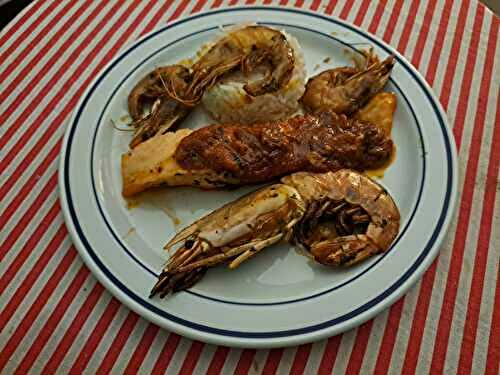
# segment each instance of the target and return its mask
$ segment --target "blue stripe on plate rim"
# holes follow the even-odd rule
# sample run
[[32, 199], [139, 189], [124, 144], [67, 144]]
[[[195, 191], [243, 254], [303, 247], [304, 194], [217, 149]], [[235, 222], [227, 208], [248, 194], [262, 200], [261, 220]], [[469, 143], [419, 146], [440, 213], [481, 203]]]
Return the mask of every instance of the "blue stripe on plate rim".
[[[187, 320], [169, 313], [151, 304], [143, 297], [136, 294], [114, 276], [112, 272], [106, 268], [90, 245], [78, 221], [72, 199], [69, 177], [69, 164], [71, 153], [71, 145], [78, 120], [93, 91], [105, 75], [114, 65], [119, 60], [114, 60], [100, 75], [86, 92], [74, 116], [67, 133], [64, 146], [65, 154], [61, 164], [62, 169], [60, 175], [64, 185], [67, 208], [68, 208], [67, 216], [74, 228], [74, 235], [76, 235], [94, 264], [114, 287], [118, 288], [123, 294], [142, 307], [160, 318], [166, 319], [176, 324], [198, 331], [216, 335], [236, 338], [261, 339], [282, 338], [308, 334], [333, 327], [338, 324], [346, 322], [367, 311], [374, 308], [384, 300], [393, 294], [416, 270], [426, 258], [440, 233], [446, 219], [452, 196], [454, 176], [453, 165], [453, 147], [447, 132], [446, 124], [438, 105], [434, 100], [429, 88], [424, 84], [416, 73], [410, 68], [406, 62], [397, 56], [398, 61], [412, 76], [428, 99], [438, 120], [444, 138], [447, 165], [446, 190], [442, 209], [436, 227], [424, 248], [415, 261], [402, 276], [383, 292], [369, 301], [347, 313], [335, 318], [315, 325], [287, 330], [267, 332], [249, 332], [223, 329], [212, 327]], [[356, 33], [360, 34], [390, 54], [392, 52], [389, 48], [367, 33], [341, 21], [321, 15], [295, 9], [287, 9], [268, 7], [244, 7], [246, 8], [223, 9], [200, 14], [184, 19], [155, 31], [147, 35], [120, 55], [122, 57], [136, 48], [144, 41], [165, 30], [186, 22], [220, 13], [264, 10], [270, 12], [274, 11], [294, 13], [319, 19], [345, 27]]]

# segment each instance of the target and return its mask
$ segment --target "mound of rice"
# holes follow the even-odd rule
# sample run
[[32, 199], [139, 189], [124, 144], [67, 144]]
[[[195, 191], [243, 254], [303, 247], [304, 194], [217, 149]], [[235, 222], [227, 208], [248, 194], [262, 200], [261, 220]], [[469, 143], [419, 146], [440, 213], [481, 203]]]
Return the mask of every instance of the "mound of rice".
[[248, 77], [239, 72], [235, 72], [226, 76], [210, 89], [206, 91], [202, 99], [202, 104], [215, 120], [221, 123], [240, 123], [245, 124], [272, 121], [287, 117], [299, 111], [299, 105], [298, 101], [304, 92], [306, 75], [304, 59], [299, 43], [293, 36], [281, 30], [294, 51], [295, 62], [291, 78], [286, 86], [275, 92], [253, 97], [247, 94], [243, 88], [246, 83], [263, 77], [263, 72], [258, 71]]

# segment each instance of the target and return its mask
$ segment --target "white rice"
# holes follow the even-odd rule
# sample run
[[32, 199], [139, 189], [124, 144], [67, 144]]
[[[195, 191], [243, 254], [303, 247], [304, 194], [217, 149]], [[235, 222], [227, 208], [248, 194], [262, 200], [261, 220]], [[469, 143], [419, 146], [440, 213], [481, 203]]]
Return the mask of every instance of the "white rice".
[[288, 33], [281, 31], [293, 49], [295, 58], [294, 67], [291, 78], [287, 85], [275, 92], [253, 97], [247, 94], [243, 88], [248, 81], [262, 78], [262, 73], [256, 72], [252, 77], [246, 77], [240, 72], [233, 73], [224, 78], [204, 94], [202, 101], [204, 107], [214, 119], [221, 123], [241, 123], [245, 124], [259, 122], [266, 122], [288, 117], [300, 110], [298, 101], [304, 92], [306, 73], [303, 54], [297, 40]]

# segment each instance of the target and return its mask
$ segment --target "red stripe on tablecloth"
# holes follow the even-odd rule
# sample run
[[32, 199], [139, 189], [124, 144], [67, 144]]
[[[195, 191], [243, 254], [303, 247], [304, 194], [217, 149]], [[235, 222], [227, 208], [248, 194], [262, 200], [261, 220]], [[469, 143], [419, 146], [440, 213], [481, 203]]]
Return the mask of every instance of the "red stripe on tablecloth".
[[363, 0], [363, 1], [359, 9], [354, 21], [354, 24], [360, 26], [363, 22], [367, 12], [370, 2], [370, 0]]
[[54, 332], [58, 327], [71, 303], [76, 295], [80, 290], [90, 273], [89, 269], [84, 266], [82, 266], [76, 274], [66, 290], [65, 291], [61, 299], [57, 304], [34, 341], [31, 344], [30, 348], [25, 354], [22, 360], [16, 369], [15, 374], [20, 375], [28, 373], [49, 339]]
[[107, 374], [111, 373], [111, 371], [118, 357], [130, 336], [137, 323], [139, 319], [139, 315], [132, 311], [130, 311], [127, 315], [126, 319], [122, 324], [119, 330], [104, 357], [102, 360], [100, 365], [95, 374]]
[[[288, 4], [288, 0], [280, 0], [279, 5], [286, 6]], [[271, 4], [272, 2], [272, 0], [264, 0], [264, 4]]]
[[497, 282], [493, 306], [492, 322], [490, 328], [487, 357], [486, 358], [486, 364], [496, 364], [496, 366], [486, 366], [486, 375], [498, 375], [499, 368], [500, 364], [500, 341], [498, 338], [498, 332], [500, 332], [500, 268], [498, 268], [497, 273]]
[[98, 321], [91, 334], [82, 348], [79, 355], [73, 365], [69, 373], [74, 374], [78, 374], [83, 372], [87, 366], [98, 345], [111, 323], [116, 313], [119, 309], [121, 305], [118, 299], [112, 298]]
[[159, 10], [151, 18], [149, 22], [145, 27], [141, 34], [142, 35], [149, 32], [153, 30], [164, 15], [168, 10], [173, 3], [173, 1], [168, 1], [163, 3]]
[[217, 375], [221, 373], [223, 367], [230, 350], [228, 347], [223, 346], [219, 346], [215, 352], [207, 370], [207, 374], [210, 375]]
[[450, 53], [448, 66], [451, 62], [451, 67], [448, 67], [445, 73], [442, 86], [440, 101], [445, 109], [448, 107], [451, 90], [458, 60], [458, 56], [462, 42], [465, 26], [467, 20], [470, 1], [468, 0], [464, 0], [460, 7], [457, 23]]
[[305, 344], [298, 347], [295, 356], [290, 372], [290, 374], [299, 375], [303, 374], [308, 361], [309, 356], [312, 348], [312, 344]]
[[320, 365], [318, 369], [318, 374], [327, 375], [331, 374], [334, 366], [340, 345], [342, 337], [342, 335], [339, 335], [329, 338], [325, 346], [324, 353], [321, 360]]
[[304, 4], [304, 0], [297, 0], [294, 5], [296, 7], [302, 7]]
[[[437, 265], [437, 261], [434, 261], [422, 278], [420, 290], [418, 299], [413, 316], [412, 326], [407, 347], [406, 357], [416, 359], [419, 352], [424, 330], [434, 282]], [[389, 359], [386, 353], [392, 353], [397, 335], [397, 328], [388, 330], [388, 325], [386, 325], [386, 331], [383, 338], [384, 348], [377, 361], [377, 366], [381, 368], [389, 366]], [[390, 310], [389, 321], [394, 320], [400, 321], [404, 300], [404, 296], [401, 300], [401, 306], [397, 308], [393, 306]], [[434, 74], [433, 71], [437, 68], [437, 64], [429, 64], [428, 69], [428, 74]], [[451, 59], [453, 52], [452, 50], [448, 60], [443, 59], [443, 62], [447, 61], [447, 69], [450, 69], [450, 64], [454, 64]], [[431, 62], [435, 54], [440, 54], [442, 50], [433, 49], [431, 58]], [[457, 29], [462, 26], [457, 22]], [[441, 17], [446, 17], [446, 14], [442, 14]]]
[[403, 54], [405, 53], [410, 37], [412, 31], [415, 24], [415, 20], [418, 10], [420, 3], [419, 1], [412, 1], [410, 7], [407, 17], [405, 21], [404, 26], [397, 48], [400, 53]]
[[157, 360], [152, 371], [153, 374], [164, 374], [167, 370], [171, 360], [176, 350], [178, 345], [181, 338], [178, 334], [170, 333], [168, 338], [165, 343], [161, 352], [159, 355]]
[[338, 0], [330, 0], [326, 7], [324, 11], [325, 14], [330, 15], [332, 14], [338, 2]]
[[237, 4], [236, 3], [239, 1], [237, 0], [231, 0], [229, 4], [229, 6], [233, 6]]
[[375, 367], [375, 374], [387, 374], [389, 369], [395, 342], [402, 313], [404, 304], [404, 298], [401, 298], [390, 308], [386, 324]]
[[[45, 269], [47, 265], [67, 235], [67, 231], [65, 226], [61, 225], [56, 233], [45, 248], [33, 267], [26, 277], [17, 288], [15, 293], [4, 307], [0, 314], [0, 333], [5, 327], [16, 311], [19, 306]], [[57, 209], [59, 209], [59, 202], [56, 202]]]
[[66, 329], [62, 338], [51, 356], [43, 368], [42, 373], [47, 373], [52, 374], [56, 373], [62, 361], [66, 355], [74, 340], [77, 336], [93, 310], [97, 304], [104, 291], [104, 287], [100, 284], [96, 283], [75, 316], [70, 326]]
[[[142, 20], [154, 4], [152, 1], [142, 10], [140, 14], [105, 55], [98, 65], [82, 84], [77, 92], [72, 96], [70, 100], [48, 127], [7, 181], [0, 189], [0, 196], [4, 196], [17, 181], [17, 179], [35, 158], [40, 151], [46, 144], [50, 138], [73, 108], [83, 91], [97, 73], [125, 41], [128, 36], [132, 31]], [[41, 163], [34, 174], [30, 178], [13, 200], [0, 219], [0, 225], [3, 226], [4, 215], [6, 215], [6, 221], [10, 217], [31, 190], [37, 179], [36, 175], [41, 175], [48, 166], [48, 163]], [[131, 3], [128, 8], [112, 26], [101, 40], [109, 40], [130, 15], [135, 3]], [[51, 105], [55, 107], [68, 88], [63, 86], [35, 122], [40, 126], [44, 119], [52, 109]], [[78, 77], [88, 64], [87, 59], [92, 60], [98, 52], [98, 48], [95, 47], [73, 74], [70, 79], [70, 86], [76, 82]], [[46, 158], [51, 158], [51, 160], [57, 156], [61, 140], [59, 140]], [[33, 125], [21, 138], [18, 143], [22, 141], [24, 136], [32, 131]], [[90, 35], [95, 31], [93, 30]]]
[[451, 10], [453, 6], [453, 0], [447, 0], [444, 5], [442, 11], [437, 32], [436, 33], [434, 41], [426, 77], [427, 82], [432, 86], [434, 82], [438, 65], [439, 67], [441, 53], [443, 49], [444, 40], [447, 32], [449, 21], [451, 17]]
[[[109, 350], [104, 359], [100, 369], [104, 371], [111, 369], [119, 354], [125, 345], [125, 341], [120, 341], [113, 344], [113, 350]], [[147, 14], [153, 5], [151, 2], [150, 6], [146, 7], [141, 13], [127, 29], [124, 34], [125, 35], [129, 34], [132, 28], [134, 28], [138, 26], [144, 17], [146, 12]], [[100, 330], [98, 332], [94, 331], [92, 337], [94, 342], [90, 344], [94, 351], [102, 338], [104, 333], [102, 330], [107, 328], [107, 325], [102, 325], [96, 328]], [[106, 321], [112, 322], [118, 310], [111, 309], [107, 309], [100, 318]], [[182, 2], [174, 11], [174, 12], [169, 19], [170, 22], [181, 14], [183, 9], [187, 6], [187, 2]], [[127, 330], [132, 324], [135, 325], [136, 316], [130, 315], [130, 313], [123, 325], [123, 330]], [[76, 364], [77, 368], [85, 368], [86, 364], [85, 359], [80, 357]], [[123, 38], [119, 39], [110, 51], [110, 53], [114, 47], [124, 43]], [[106, 318], [105, 314], [112, 314]], [[164, 8], [159, 10], [159, 12], [163, 12]], [[87, 360], [90, 359], [90, 355]]]
[[[13, 122], [4, 134], [0, 139], [0, 148], [4, 147], [9, 140], [19, 129], [32, 113], [36, 107], [53, 89], [62, 77], [79, 57], [82, 52], [92, 41], [108, 22], [111, 17], [119, 10], [119, 3], [116, 3], [106, 14], [98, 24], [74, 50], [38, 93], [31, 101], [31, 102]], [[93, 59], [99, 50], [99, 42], [89, 54], [88, 54], [68, 80], [69, 84], [67, 83], [62, 87], [59, 90], [42, 112], [14, 145], [11, 150], [21, 150], [27, 143], [35, 132], [43, 123], [53, 109], [70, 88]], [[27, 86], [13, 102], [17, 104], [12, 109], [10, 105], [6, 111], [0, 114], [0, 122], [4, 123], [27, 96], [31, 93], [34, 86]], [[37, 75], [32, 78], [37, 82], [43, 80], [49, 69], [56, 63], [58, 58], [64, 51], [60, 50], [49, 59], [42, 69], [43, 74]], [[124, 22], [129, 15], [123, 13], [120, 18], [104, 36], [101, 41], [108, 41], [122, 24], [118, 21]], [[6, 169], [18, 153], [11, 151], [7, 156], [0, 161], [0, 169]], [[19, 172], [20, 165], [14, 172], [8, 182], [14, 183]], [[77, 38], [81, 35], [73, 33], [70, 37]], [[28, 160], [26, 156], [21, 163], [21, 164]], [[8, 186], [10, 190], [10, 186], [7, 182], [4, 186]], [[31, 151], [28, 155], [33, 156]], [[133, 11], [131, 7], [128, 11]], [[84, 23], [91, 20], [87, 19]]]
[[360, 372], [366, 350], [370, 336], [373, 324], [373, 318], [359, 327], [358, 328], [354, 345], [352, 349], [351, 353], [346, 370], [345, 374], [359, 374]]
[[[23, 59], [41, 40], [63, 16], [74, 4], [67, 3], [64, 8], [60, 10], [54, 17], [29, 43], [19, 54], [11, 64], [6, 67], [6, 70], [12, 71]], [[33, 35], [36, 28], [55, 10], [58, 5], [58, 2], [52, 1], [48, 6], [36, 20], [28, 26], [16, 40], [15, 42], [10, 45], [2, 55], [2, 59], [6, 56], [12, 55], [15, 51], [25, 40], [29, 35]], [[2, 80], [8, 75], [4, 74], [5, 70], [0, 73]]]
[[246, 0], [245, 3], [247, 5], [251, 5], [255, 4], [255, 1], [257, 0]]
[[274, 349], [270, 350], [262, 372], [267, 375], [275, 374], [277, 370], [283, 355], [283, 349], [279, 348], [278, 349]]
[[194, 14], [195, 13], [201, 11], [201, 10], [205, 4], [206, 4], [207, 0], [198, 0], [198, 1], [193, 8], [191, 12]]
[[[478, 322], [480, 314], [481, 303], [488, 256], [489, 251], [495, 251], [489, 247], [492, 226], [500, 159], [500, 148], [497, 146], [500, 142], [500, 104], [497, 96], [497, 107], [496, 118], [490, 153], [483, 202], [479, 236], [474, 261], [474, 267], [468, 301], [468, 305], [458, 368], [461, 373], [470, 373], [472, 366], [472, 361], [474, 353]], [[498, 40], [498, 27], [492, 21], [488, 42], [486, 59], [485, 74], [481, 82], [480, 97], [476, 111], [476, 118], [475, 123], [484, 123], [487, 110], [487, 96], [494, 62], [496, 45]]]
[[428, 0], [427, 6], [417, 42], [414, 50], [412, 62], [417, 68], [420, 64], [421, 60], [424, 49], [431, 26], [434, 22], [433, 18], [437, 2], [436, 0]]
[[[60, 206], [56, 201], [39, 223], [35, 230], [32, 233], [12, 262], [0, 277], [0, 295], [2, 295], [13, 279], [36, 247], [46, 231], [60, 212]], [[49, 182], [46, 186], [48, 192], [52, 193], [57, 184], [57, 174], [54, 174]], [[0, 252], [3, 258], [10, 248], [8, 244], [0, 247]], [[37, 206], [35, 201], [32, 206], [39, 209], [41, 203]], [[40, 202], [44, 202], [43, 198]]]
[[[457, 226], [453, 244], [452, 255], [450, 262], [444, 296], [436, 337], [438, 338], [435, 343], [431, 365], [431, 370], [442, 371], [446, 355], [457, 292], [461, 272], [470, 217], [474, 190], [474, 183], [477, 173], [480, 150], [484, 126], [484, 118], [478, 118], [476, 113], [476, 120], [474, 124], [466, 170], [466, 174], [462, 194]], [[461, 139], [461, 134], [465, 120], [465, 113], [470, 90], [470, 79], [468, 75], [473, 75], [479, 39], [473, 35], [480, 32], [484, 14], [484, 8], [479, 7], [474, 22], [471, 46], [469, 52], [465, 69], [465, 75], [463, 83], [468, 86], [460, 90], [459, 104], [455, 122], [454, 133], [456, 139]], [[487, 81], [485, 85], [481, 84], [478, 102], [478, 106], [481, 106], [481, 101], [487, 99], [490, 86], [491, 69], [484, 65], [482, 79]], [[461, 143], [457, 140], [457, 148]], [[473, 66], [468, 69], [469, 63]], [[457, 137], [460, 132], [460, 138]]]
[[[43, 46], [36, 54], [30, 61], [22, 64], [23, 68], [0, 94], [0, 103], [5, 101], [27, 77], [30, 77], [31, 73], [36, 65], [50, 52], [55, 45], [68, 31], [70, 26], [76, 24], [80, 17], [85, 13], [92, 3], [92, 1], [87, 1], [73, 13]], [[99, 14], [106, 4], [105, 2], [101, 2], [78, 27], [63, 43], [60, 47], [56, 49], [54, 54], [44, 65], [32, 80], [34, 82], [39, 82], [40, 77], [44, 77], [62, 55], [77, 39], [95, 17]], [[12, 102], [1, 115], [0, 120], [3, 124], [17, 110], [22, 102], [29, 96], [35, 85], [28, 85]], [[9, 76], [18, 65], [15, 62], [9, 66], [13, 69], [6, 69], [5, 74], [0, 75], [0, 82]], [[69, 2], [69, 4], [75, 4], [75, 2]]]
[[179, 371], [179, 375], [187, 375], [192, 374], [204, 347], [204, 344], [198, 341], [193, 341], [189, 350], [187, 353], [182, 366]]
[[179, 17], [189, 4], [191, 0], [183, 0], [181, 4], [175, 9], [173, 13], [169, 18], [167, 22], [173, 21]]
[[214, 0], [213, 4], [211, 5], [211, 9], [220, 7], [223, 1], [224, 0]]
[[241, 354], [236, 368], [235, 369], [234, 373], [238, 375], [247, 374], [249, 372], [251, 365], [256, 353], [256, 350], [250, 349], [244, 349]]
[[386, 6], [387, 0], [380, 0], [377, 5], [376, 9], [371, 22], [368, 28], [368, 31], [373, 34], [375, 34], [377, 30], [379, 24], [383, 15], [385, 6]]
[[[9, 23], [4, 29], [4, 34], [0, 38], [0, 45], [4, 45], [12, 36], [13, 38], [15, 34], [41, 7], [41, 6], [46, 4], [48, 0], [40, 0], [35, 2], [30, 6], [22, 14], [19, 18], [15, 18], [13, 22]], [[12, 43], [18, 47], [25, 39], [29, 34], [30, 36], [32, 32], [37, 25], [44, 20], [45, 16], [43, 12], [35, 21], [31, 22], [27, 29]], [[48, 7], [53, 6], [57, 3], [51, 2]], [[2, 54], [0, 54], [0, 60], [3, 60]], [[9, 54], [5, 51], [4, 54], [6, 56]]]
[[383, 39], [384, 41], [389, 43], [391, 40], [394, 33], [395, 27], [398, 21], [401, 11], [403, 4], [403, 0], [396, 0], [396, 2], [392, 10], [390, 18], [387, 24], [387, 26], [383, 35]]
[[[2, 230], [19, 207], [24, 201], [28, 195], [28, 194], [32, 192], [34, 187], [40, 179], [40, 178], [51, 165], [55, 158], [59, 155], [60, 147], [60, 141], [55, 144], [35, 170], [34, 172], [13, 198], [5, 210], [0, 216], [0, 230]], [[47, 190], [48, 182], [47, 183], [30, 207], [9, 234], [3, 246], [5, 246], [5, 253], [0, 254], [0, 262], [10, 249], [37, 211], [43, 201], [51, 192], [51, 190]], [[5, 192], [2, 185], [0, 192]], [[48, 181], [52, 181], [52, 176]], [[6, 194], [1, 194], [3, 198]], [[56, 171], [53, 175], [57, 175]]]
[[313, 0], [311, 4], [310, 9], [311, 10], [315, 11], [318, 10], [320, 3], [321, 5], [321, 0]]
[[[362, 365], [371, 333], [373, 323], [373, 319], [360, 326], [358, 329], [354, 345], [351, 352], [346, 372], [350, 374], [359, 373]], [[363, 23], [366, 15], [368, 3], [363, 2], [355, 19], [355, 24], [359, 26]], [[381, 15], [383, 11], [383, 3], [382, 7], [378, 6], [376, 11], [380, 14], [378, 17], [374, 17], [370, 23], [369, 29], [376, 31], [379, 25], [381, 19]]]
[[139, 369], [142, 364], [158, 333], [160, 328], [153, 324], [149, 324], [143, 335], [141, 339], [137, 344], [133, 354], [132, 355], [124, 372], [126, 374], [139, 374]]
[[344, 7], [343, 7], [339, 16], [340, 18], [346, 20], [351, 10], [354, 3], [354, 1], [352, 0], [346, 0]]
[[460, 90], [459, 100], [457, 105], [458, 109], [455, 118], [455, 123], [453, 129], [455, 140], [459, 150], [461, 147], [463, 133], [463, 129], [465, 124], [465, 118], [467, 110], [474, 71], [478, 48], [480, 40], [482, 24], [484, 17], [484, 7], [478, 7], [474, 21], [472, 33], [464, 71], [462, 76], [463, 78]]
[[48, 299], [51, 297], [57, 286], [70, 267], [77, 255], [76, 250], [70, 249], [64, 256], [55, 272], [51, 276], [41, 291], [36, 298], [36, 303], [33, 303], [24, 317], [22, 321], [16, 328], [14, 332], [10, 337], [0, 355], [0, 371], [2, 370], [9, 360], [32, 325], [36, 318], [47, 303]]

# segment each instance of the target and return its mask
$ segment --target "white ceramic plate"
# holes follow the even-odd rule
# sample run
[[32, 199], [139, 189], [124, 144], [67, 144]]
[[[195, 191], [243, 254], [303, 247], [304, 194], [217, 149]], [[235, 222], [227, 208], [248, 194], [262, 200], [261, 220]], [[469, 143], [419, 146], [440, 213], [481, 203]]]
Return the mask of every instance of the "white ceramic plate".
[[[74, 242], [82, 257], [101, 282], [121, 301], [147, 319], [163, 327], [194, 339], [231, 346], [258, 347], [284, 346], [316, 340], [339, 333], [362, 323], [393, 303], [418, 279], [436, 256], [454, 207], [457, 177], [455, 148], [445, 115], [430, 89], [415, 69], [389, 46], [355, 27], [334, 19], [301, 11], [267, 8], [242, 8], [223, 10], [197, 15], [151, 33], [132, 45], [109, 64], [89, 87], [75, 111], [64, 140], [59, 177], [62, 205], [68, 227]], [[397, 202], [401, 213], [401, 232], [389, 252], [349, 269], [331, 269], [315, 264], [286, 245], [271, 247], [233, 272], [223, 267], [211, 269], [204, 278], [189, 291], [176, 294], [165, 299], [147, 297], [167, 256], [161, 249], [177, 230], [212, 210], [250, 190], [246, 188], [230, 191], [207, 192], [186, 188], [167, 189], [147, 195], [136, 208], [129, 209], [121, 194], [120, 157], [127, 149], [130, 133], [116, 131], [109, 123], [127, 114], [126, 97], [137, 80], [156, 66], [173, 63], [193, 55], [199, 47], [219, 34], [218, 26], [249, 21], [273, 25], [288, 31], [298, 39], [304, 51], [309, 75], [329, 67], [352, 64], [348, 55], [360, 47], [372, 46], [381, 58], [393, 53], [397, 61], [386, 90], [396, 92], [398, 103], [393, 129], [393, 138], [397, 146], [397, 158], [381, 181]], [[201, 110], [190, 116], [183, 126], [198, 127], [211, 121]], [[322, 63], [326, 56], [332, 58], [330, 63]]]

